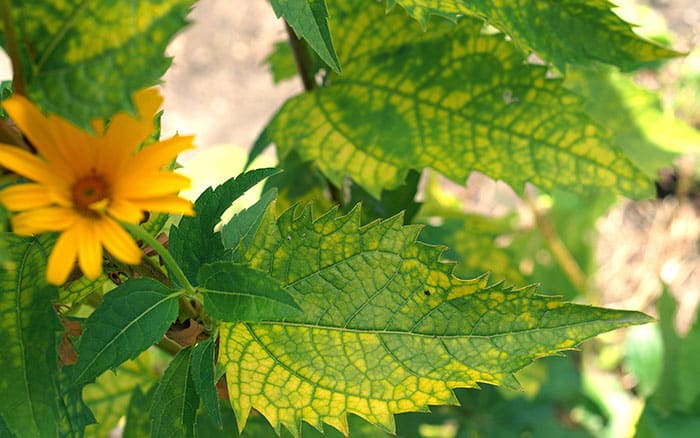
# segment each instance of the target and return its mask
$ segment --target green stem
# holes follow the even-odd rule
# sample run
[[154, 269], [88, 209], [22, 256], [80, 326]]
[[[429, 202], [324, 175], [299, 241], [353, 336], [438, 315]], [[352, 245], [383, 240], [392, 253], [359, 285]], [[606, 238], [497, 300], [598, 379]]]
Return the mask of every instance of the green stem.
[[0, 12], [2, 16], [3, 27], [8, 48], [8, 54], [12, 62], [13, 76], [13, 84], [14, 92], [21, 94], [25, 94], [24, 78], [22, 68], [19, 46], [12, 21], [10, 0], [0, 0]]
[[144, 229], [141, 226], [125, 222], [120, 223], [135, 237], [151, 246], [161, 257], [168, 270], [191, 296], [195, 294], [195, 289], [190, 283], [182, 270], [167, 249]]
[[298, 38], [292, 28], [285, 22], [286, 29], [298, 71], [306, 91], [312, 91], [317, 85], [311, 69], [312, 69], [312, 62], [307, 43]]
[[568, 278], [576, 289], [578, 293], [591, 299], [593, 298], [587, 291], [587, 284], [586, 277], [579, 265], [559, 236], [555, 228], [548, 215], [529, 196], [525, 196], [524, 201], [533, 213], [537, 227], [544, 239], [553, 256]]

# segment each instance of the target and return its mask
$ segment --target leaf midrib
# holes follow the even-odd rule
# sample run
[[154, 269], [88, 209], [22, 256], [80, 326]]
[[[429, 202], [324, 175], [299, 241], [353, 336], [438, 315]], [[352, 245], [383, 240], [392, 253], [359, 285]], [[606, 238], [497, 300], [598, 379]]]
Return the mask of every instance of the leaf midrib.
[[[95, 354], [90, 362], [84, 367], [82, 372], [74, 378], [74, 382], [79, 381], [96, 361], [98, 359], [103, 355], [106, 350], [110, 347], [130, 328], [148, 314], [156, 307], [163, 303], [172, 299], [181, 293], [177, 292], [165, 296], [160, 300], [148, 308], [142, 313], [132, 320], [110, 340], [106, 345]], [[159, 293], [154, 291], [152, 292]]]

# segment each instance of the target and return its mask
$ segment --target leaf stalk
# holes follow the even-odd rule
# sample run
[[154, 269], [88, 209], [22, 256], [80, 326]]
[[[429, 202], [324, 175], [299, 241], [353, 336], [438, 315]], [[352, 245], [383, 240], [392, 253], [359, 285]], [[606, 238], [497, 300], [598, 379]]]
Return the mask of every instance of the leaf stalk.
[[0, 0], [0, 12], [2, 15], [3, 28], [8, 47], [8, 54], [11, 60], [13, 72], [13, 84], [14, 92], [23, 95], [25, 94], [25, 86], [19, 46], [12, 20], [11, 7], [10, 0]]
[[165, 265], [168, 270], [182, 286], [189, 295], [195, 295], [195, 289], [188, 280], [184, 273], [167, 249], [144, 229], [141, 226], [125, 222], [120, 223], [136, 238], [143, 241], [152, 247], [161, 257]]

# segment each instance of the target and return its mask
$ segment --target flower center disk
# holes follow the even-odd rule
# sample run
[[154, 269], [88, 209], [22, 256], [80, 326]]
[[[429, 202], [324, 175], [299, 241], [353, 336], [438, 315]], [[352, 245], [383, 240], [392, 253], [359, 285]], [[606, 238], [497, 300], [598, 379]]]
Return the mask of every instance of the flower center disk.
[[110, 195], [110, 187], [103, 177], [99, 175], [92, 174], [78, 180], [73, 186], [72, 191], [73, 201], [76, 208], [85, 212], [93, 212], [95, 208], [95, 204], [108, 199]]

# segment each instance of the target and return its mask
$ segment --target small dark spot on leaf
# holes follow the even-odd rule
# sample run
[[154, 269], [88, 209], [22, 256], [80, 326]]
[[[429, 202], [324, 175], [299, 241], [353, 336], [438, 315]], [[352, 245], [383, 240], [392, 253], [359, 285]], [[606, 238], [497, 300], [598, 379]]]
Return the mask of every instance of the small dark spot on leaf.
[[426, 296], [430, 296], [431, 294], [431, 292], [430, 291], [426, 289], [425, 291], [424, 289], [424, 295]]

